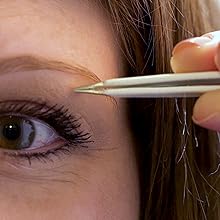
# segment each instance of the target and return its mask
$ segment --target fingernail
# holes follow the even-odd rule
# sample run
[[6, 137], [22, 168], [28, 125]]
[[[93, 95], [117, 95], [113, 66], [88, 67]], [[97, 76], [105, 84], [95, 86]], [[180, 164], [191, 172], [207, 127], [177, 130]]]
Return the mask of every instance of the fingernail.
[[220, 131], [220, 113], [218, 112], [216, 113], [214, 113], [208, 116], [203, 119], [198, 119], [200, 120], [196, 119], [193, 115], [192, 119], [194, 122], [194, 123], [198, 125], [212, 130], [219, 131]]
[[218, 70], [219, 69], [220, 71], [220, 43], [218, 43], [216, 51], [216, 54], [214, 58], [215, 64]]
[[172, 56], [173, 56], [183, 50], [187, 48], [195, 47], [199, 47], [203, 46], [211, 41], [213, 39], [209, 36], [200, 36], [202, 37], [197, 37], [184, 40], [178, 43], [174, 48], [172, 52]]
[[177, 64], [179, 63], [176, 63], [174, 57], [171, 57], [170, 61], [170, 65], [173, 72], [178, 72], [178, 65]]

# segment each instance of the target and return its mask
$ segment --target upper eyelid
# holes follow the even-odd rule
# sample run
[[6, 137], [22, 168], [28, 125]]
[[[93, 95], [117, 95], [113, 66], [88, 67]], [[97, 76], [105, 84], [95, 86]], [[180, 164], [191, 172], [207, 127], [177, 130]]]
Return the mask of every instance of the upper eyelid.
[[42, 57], [36, 56], [26, 55], [28, 56], [19, 56], [1, 59], [0, 60], [0, 73], [2, 74], [12, 72], [26, 71], [37, 70], [46, 70], [44, 69], [50, 70], [66, 72], [68, 72], [72, 74], [77, 74], [82, 75], [91, 79], [95, 82], [99, 82], [101, 81], [96, 74], [86, 68], [79, 65], [72, 65], [59, 61], [46, 59]]

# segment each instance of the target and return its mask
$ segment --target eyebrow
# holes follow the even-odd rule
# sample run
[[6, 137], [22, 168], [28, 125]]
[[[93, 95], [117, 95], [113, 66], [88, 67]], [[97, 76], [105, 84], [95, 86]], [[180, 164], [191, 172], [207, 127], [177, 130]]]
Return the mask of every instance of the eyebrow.
[[[76, 64], [75, 65], [56, 60], [50, 60], [39, 56], [35, 56], [27, 55], [25, 56], [19, 56], [1, 59], [0, 60], [0, 74], [8, 73], [12, 72], [40, 70], [51, 70], [65, 72], [69, 72], [67, 73], [82, 75], [91, 79], [95, 81], [95, 82], [99, 82], [101, 81], [99, 77], [94, 73], [86, 68]], [[112, 97], [106, 95], [106, 99], [113, 103], [113, 105], [117, 108], [118, 105], [116, 100]]]
[[16, 72], [23, 71], [44, 70], [53, 70], [57, 71], [68, 72], [73, 74], [77, 74], [85, 76], [93, 80], [98, 82], [101, 81], [96, 74], [92, 72], [86, 68], [79, 65], [70, 64], [55, 60], [51, 60], [38, 56], [33, 56], [27, 55], [29, 56], [19, 56], [1, 59], [0, 60], [0, 74], [5, 73]]

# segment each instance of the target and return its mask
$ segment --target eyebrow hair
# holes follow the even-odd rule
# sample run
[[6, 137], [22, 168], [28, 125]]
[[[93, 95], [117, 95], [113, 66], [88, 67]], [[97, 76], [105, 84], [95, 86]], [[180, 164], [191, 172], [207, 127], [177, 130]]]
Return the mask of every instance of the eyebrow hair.
[[19, 56], [1, 59], [0, 60], [0, 74], [4, 73], [17, 72], [22, 71], [43, 70], [47, 69], [48, 70], [53, 70], [72, 73], [75, 74], [79, 74], [85, 76], [98, 82], [101, 81], [97, 76], [96, 74], [85, 68], [79, 65], [73, 65], [59, 61], [55, 60], [51, 60], [38, 56], [33, 56], [28, 55], [24, 56]]

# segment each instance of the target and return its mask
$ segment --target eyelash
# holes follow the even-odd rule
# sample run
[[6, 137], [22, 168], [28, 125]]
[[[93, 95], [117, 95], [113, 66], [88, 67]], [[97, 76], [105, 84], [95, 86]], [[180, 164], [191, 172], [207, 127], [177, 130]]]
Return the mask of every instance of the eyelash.
[[50, 155], [57, 156], [59, 159], [60, 154], [72, 154], [72, 152], [80, 147], [87, 148], [89, 143], [94, 142], [90, 133], [79, 129], [82, 125], [80, 117], [77, 117], [70, 114], [68, 109], [63, 106], [59, 106], [56, 104], [50, 107], [44, 102], [16, 100], [17, 101], [12, 101], [0, 102], [0, 114], [19, 114], [27, 117], [28, 116], [42, 121], [46, 123], [54, 129], [60, 137], [64, 139], [64, 143], [57, 148], [49, 150], [45, 152], [41, 152], [27, 153], [28, 152], [20, 153], [17, 151], [8, 153], [4, 153], [8, 156], [16, 158], [26, 159], [31, 166], [32, 159], [36, 159], [42, 162], [53, 161]]

